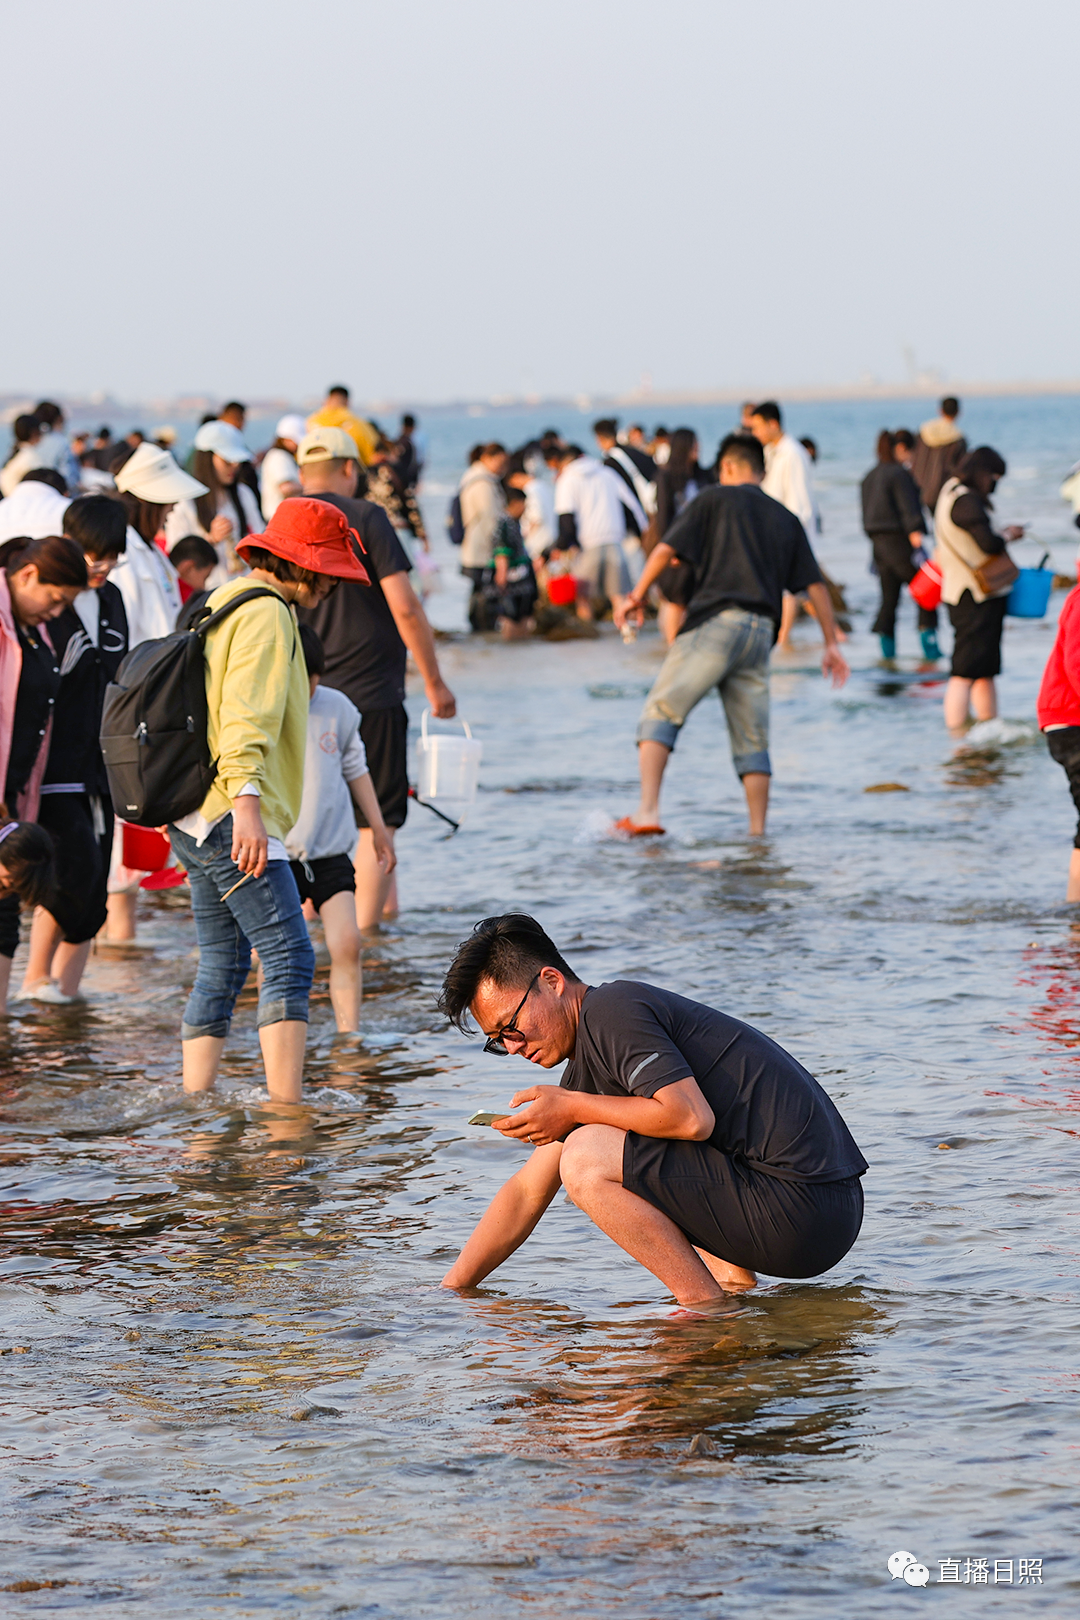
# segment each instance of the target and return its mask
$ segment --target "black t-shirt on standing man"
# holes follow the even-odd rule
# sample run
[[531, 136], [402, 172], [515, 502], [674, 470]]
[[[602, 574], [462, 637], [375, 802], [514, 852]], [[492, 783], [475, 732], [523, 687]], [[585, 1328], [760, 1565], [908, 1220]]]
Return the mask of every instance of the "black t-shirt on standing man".
[[366, 552], [360, 557], [373, 583], [369, 585], [343, 579], [331, 596], [316, 609], [299, 611], [299, 619], [313, 627], [322, 641], [326, 657], [325, 684], [343, 691], [362, 713], [395, 707], [404, 702], [406, 649], [380, 584], [381, 579], [410, 570], [412, 565], [383, 509], [370, 501], [327, 494], [311, 496], [337, 506], [360, 535]]
[[784, 590], [794, 594], [821, 580], [821, 574], [801, 521], [754, 484], [712, 486], [702, 491], [683, 511], [662, 539], [693, 569], [695, 585], [680, 634], [689, 633], [726, 608], [739, 608], [771, 618], [779, 626]]
[[734, 1018], [682, 996], [638, 981], [616, 981], [589, 988], [583, 998], [576, 1047], [559, 1083], [565, 1088], [600, 1095], [652, 1097], [665, 1086], [693, 1077], [716, 1117], [710, 1144], [753, 1170], [792, 1182], [830, 1182], [864, 1174], [868, 1167], [835, 1104], [815, 1079], [791, 1055], [764, 1034]]

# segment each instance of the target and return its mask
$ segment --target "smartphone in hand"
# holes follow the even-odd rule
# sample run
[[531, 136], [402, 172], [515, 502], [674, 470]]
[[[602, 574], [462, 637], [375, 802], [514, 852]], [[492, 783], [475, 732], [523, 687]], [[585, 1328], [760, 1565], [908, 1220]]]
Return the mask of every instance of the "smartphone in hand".
[[497, 1113], [486, 1111], [478, 1111], [466, 1121], [470, 1125], [492, 1126], [495, 1122], [505, 1120], [510, 1116], [506, 1113]]

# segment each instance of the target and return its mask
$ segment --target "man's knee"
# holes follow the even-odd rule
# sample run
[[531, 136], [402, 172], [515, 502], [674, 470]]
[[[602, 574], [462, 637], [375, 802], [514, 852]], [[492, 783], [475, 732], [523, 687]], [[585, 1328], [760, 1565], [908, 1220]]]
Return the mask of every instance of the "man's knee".
[[574, 1130], [563, 1147], [560, 1168], [563, 1184], [571, 1200], [576, 1203], [588, 1197], [589, 1190], [602, 1182], [622, 1182], [622, 1150], [626, 1133], [611, 1126], [585, 1125]]

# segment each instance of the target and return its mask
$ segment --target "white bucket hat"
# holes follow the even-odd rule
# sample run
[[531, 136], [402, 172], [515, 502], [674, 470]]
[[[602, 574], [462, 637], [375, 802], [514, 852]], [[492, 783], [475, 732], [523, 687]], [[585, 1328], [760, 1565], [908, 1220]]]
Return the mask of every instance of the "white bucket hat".
[[195, 450], [208, 451], [233, 464], [238, 464], [252, 460], [252, 455], [238, 430], [228, 423], [218, 419], [201, 425], [195, 437], [194, 444]]
[[209, 492], [206, 487], [182, 469], [169, 452], [150, 442], [144, 441], [115, 475], [116, 489], [131, 493], [140, 499], [163, 505], [187, 498], [195, 498]]

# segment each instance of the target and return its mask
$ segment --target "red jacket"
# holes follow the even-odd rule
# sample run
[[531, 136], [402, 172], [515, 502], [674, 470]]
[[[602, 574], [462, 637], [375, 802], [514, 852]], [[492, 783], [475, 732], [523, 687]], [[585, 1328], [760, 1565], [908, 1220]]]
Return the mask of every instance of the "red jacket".
[[1040, 730], [1052, 725], [1080, 726], [1080, 586], [1070, 592], [1060, 614], [1055, 642], [1044, 672], [1037, 702], [1037, 716]]

